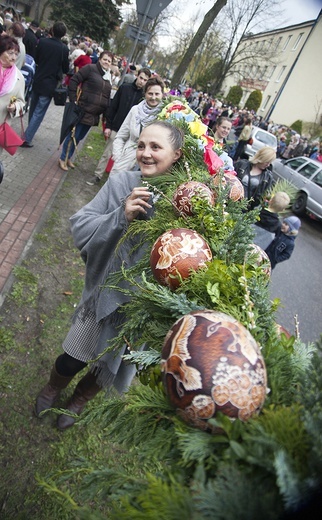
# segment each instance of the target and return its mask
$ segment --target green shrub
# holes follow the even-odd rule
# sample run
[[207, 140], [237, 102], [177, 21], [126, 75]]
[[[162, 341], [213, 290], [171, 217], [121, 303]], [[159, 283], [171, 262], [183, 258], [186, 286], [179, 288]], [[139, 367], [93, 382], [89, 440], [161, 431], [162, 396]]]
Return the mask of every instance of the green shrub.
[[228, 104], [232, 104], [233, 105], [238, 106], [239, 103], [242, 97], [243, 91], [241, 87], [236, 85], [231, 87], [227, 96], [226, 100]]
[[262, 94], [260, 90], [253, 90], [255, 91], [251, 92], [245, 104], [245, 106], [248, 110], [252, 110], [256, 112], [259, 108], [261, 104], [262, 100]]
[[302, 134], [302, 130], [303, 122], [302, 120], [296, 120], [290, 127], [299, 134], [301, 135]]

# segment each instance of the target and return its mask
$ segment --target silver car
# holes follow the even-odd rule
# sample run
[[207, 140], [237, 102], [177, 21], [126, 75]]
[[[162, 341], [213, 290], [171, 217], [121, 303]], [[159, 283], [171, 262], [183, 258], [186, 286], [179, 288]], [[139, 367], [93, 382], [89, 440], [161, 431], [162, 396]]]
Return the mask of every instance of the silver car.
[[251, 135], [252, 144], [247, 144], [243, 153], [249, 157], [254, 156], [259, 150], [265, 146], [269, 146], [277, 150], [277, 141], [276, 136], [265, 130], [261, 129], [257, 127], [253, 127]]
[[297, 157], [289, 159], [278, 159], [274, 161], [272, 165], [273, 169], [273, 175], [275, 180], [282, 179], [291, 183], [298, 191], [296, 198], [292, 206], [292, 212], [299, 216], [307, 213], [316, 218], [322, 221], [322, 163], [318, 161], [304, 157]]

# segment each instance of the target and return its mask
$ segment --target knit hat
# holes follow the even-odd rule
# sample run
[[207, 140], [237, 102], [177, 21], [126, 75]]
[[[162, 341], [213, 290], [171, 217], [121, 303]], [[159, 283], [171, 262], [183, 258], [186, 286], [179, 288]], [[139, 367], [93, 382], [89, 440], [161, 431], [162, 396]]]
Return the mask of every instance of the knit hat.
[[299, 218], [295, 216], [291, 216], [289, 217], [288, 217], [283, 220], [289, 227], [289, 232], [295, 232], [297, 233], [301, 225], [301, 222]]

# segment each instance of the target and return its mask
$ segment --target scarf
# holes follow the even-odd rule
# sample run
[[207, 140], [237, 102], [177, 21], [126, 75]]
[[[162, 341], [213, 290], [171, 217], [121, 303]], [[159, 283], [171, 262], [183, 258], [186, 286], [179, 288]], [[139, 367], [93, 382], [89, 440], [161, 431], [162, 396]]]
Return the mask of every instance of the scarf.
[[137, 105], [138, 109], [136, 116], [136, 124], [142, 127], [146, 127], [150, 122], [154, 121], [161, 108], [159, 103], [156, 107], [152, 108], [147, 104], [146, 100], [144, 100]]
[[4, 96], [6, 94], [10, 93], [13, 89], [16, 83], [17, 79], [17, 68], [15, 64], [11, 67], [7, 68], [3, 68], [3, 67], [0, 63], [0, 96]]
[[110, 70], [106, 70], [102, 68], [102, 69], [104, 73], [103, 77], [102, 75], [103, 80], [107, 81], [107, 80], [111, 83], [112, 83], [111, 74]]

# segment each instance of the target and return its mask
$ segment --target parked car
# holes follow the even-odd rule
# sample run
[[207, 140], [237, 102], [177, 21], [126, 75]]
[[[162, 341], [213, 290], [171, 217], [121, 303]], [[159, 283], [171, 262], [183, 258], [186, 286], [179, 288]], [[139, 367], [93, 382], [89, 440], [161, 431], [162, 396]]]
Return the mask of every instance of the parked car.
[[277, 150], [277, 141], [276, 136], [264, 130], [257, 127], [253, 127], [251, 135], [252, 144], [247, 144], [245, 148], [244, 153], [247, 157], [251, 157], [255, 155], [257, 151], [265, 146], [269, 146]]
[[308, 213], [317, 219], [322, 220], [322, 163], [316, 160], [301, 156], [289, 159], [277, 159], [273, 162], [272, 167], [273, 175], [275, 180], [282, 179], [289, 182], [298, 189], [297, 197], [292, 206], [292, 210], [296, 215], [300, 216]]

